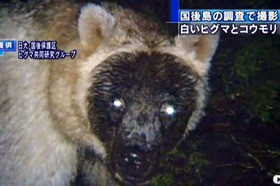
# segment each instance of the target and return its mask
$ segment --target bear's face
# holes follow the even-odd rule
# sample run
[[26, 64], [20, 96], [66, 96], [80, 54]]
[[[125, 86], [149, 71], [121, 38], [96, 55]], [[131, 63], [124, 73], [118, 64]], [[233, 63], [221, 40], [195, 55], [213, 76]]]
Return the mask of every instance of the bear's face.
[[164, 157], [165, 153], [173, 149], [183, 136], [190, 117], [195, 107], [195, 102], [198, 94], [195, 88], [198, 79], [198, 75], [185, 65], [181, 59], [170, 54], [163, 54], [156, 52], [147, 53], [143, 52], [133, 54], [125, 52], [113, 55], [101, 63], [93, 70], [92, 83], [88, 91], [88, 117], [91, 124], [91, 130], [104, 144], [108, 155], [106, 166], [113, 176], [122, 182], [134, 184], [147, 182], [155, 173], [158, 160]]

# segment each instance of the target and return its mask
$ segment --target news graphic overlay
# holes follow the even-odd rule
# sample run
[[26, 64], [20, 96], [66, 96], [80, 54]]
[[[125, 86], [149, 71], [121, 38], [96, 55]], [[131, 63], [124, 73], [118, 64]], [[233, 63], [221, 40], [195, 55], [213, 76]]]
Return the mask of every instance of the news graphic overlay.
[[180, 5], [179, 0], [170, 0], [170, 23], [178, 23], [179, 21], [178, 12], [180, 8]]
[[262, 34], [279, 34], [280, 20], [280, 10], [264, 9], [201, 9], [179, 9], [178, 11], [179, 23], [179, 34], [183, 35], [200, 34], [215, 34], [218, 32], [223, 32], [227, 34], [231, 34], [235, 35], [240, 34], [249, 34], [251, 35], [259, 33]]
[[10, 40], [0, 39], [0, 57], [3, 56], [4, 56], [5, 52], [16, 52], [17, 46], [17, 42], [14, 40]]
[[69, 52], [68, 53], [64, 51], [57, 48], [57, 42], [55, 41], [29, 41], [31, 42], [25, 41], [18, 41], [18, 58], [21, 59], [26, 59], [28, 58], [40, 60], [51, 60], [64, 59], [67, 57], [71, 57], [69, 58], [74, 59], [77, 53], [77, 50], [73, 50]]
[[55, 41], [20, 41], [12, 40], [0, 39], [0, 57], [5, 55], [6, 52], [17, 52], [18, 58], [19, 59], [29, 59], [27, 58], [38, 60], [55, 60], [69, 58], [73, 59], [75, 58], [77, 54], [77, 50], [75, 49], [71, 51], [67, 52], [63, 50], [58, 49], [57, 46], [57, 42]]

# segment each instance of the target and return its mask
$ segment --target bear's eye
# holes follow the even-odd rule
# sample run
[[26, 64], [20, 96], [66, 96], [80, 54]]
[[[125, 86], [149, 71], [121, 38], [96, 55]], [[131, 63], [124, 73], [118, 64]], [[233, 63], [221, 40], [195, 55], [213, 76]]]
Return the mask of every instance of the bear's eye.
[[125, 111], [125, 103], [123, 99], [121, 98], [115, 98], [113, 99], [112, 100], [110, 106], [110, 119], [113, 125], [114, 124], [118, 124], [123, 116], [123, 115]]
[[123, 99], [119, 98], [114, 98], [116, 99], [113, 99], [112, 103], [112, 107], [114, 107], [116, 109], [124, 109], [125, 105]]
[[166, 115], [170, 116], [174, 116], [176, 113], [176, 109], [174, 105], [168, 103], [164, 103], [161, 107], [161, 112], [165, 114]]

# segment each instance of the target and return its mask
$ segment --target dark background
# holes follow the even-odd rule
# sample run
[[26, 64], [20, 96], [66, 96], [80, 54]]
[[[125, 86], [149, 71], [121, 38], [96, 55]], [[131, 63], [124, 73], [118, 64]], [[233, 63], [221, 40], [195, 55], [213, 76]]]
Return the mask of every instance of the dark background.
[[[210, 73], [210, 97], [205, 116], [196, 130], [191, 133], [178, 149], [173, 151], [161, 164], [160, 174], [153, 179], [153, 185], [159, 186], [164, 185], [260, 185], [273, 185], [272, 177], [276, 174], [280, 175], [280, 100], [279, 96], [280, 90], [280, 35], [238, 35], [222, 34], [217, 52], [212, 61], [212, 67]], [[169, 0], [108, 0], [105, 2], [113, 2], [132, 9], [160, 21], [165, 28], [175, 36], [177, 32], [177, 24], [166, 24], [169, 19]], [[236, 1], [224, 0], [202, 0], [198, 1], [192, 0], [180, 0], [180, 7], [184, 9], [205, 9], [209, 8], [220, 9], [224, 8], [231, 9], [279, 9], [279, 1], [265, 0]], [[1, 1], [4, 2], [15, 3], [19, 0], [11, 1]], [[96, 0], [96, 4], [105, 0]], [[84, 3], [93, 1], [82, 1]]]

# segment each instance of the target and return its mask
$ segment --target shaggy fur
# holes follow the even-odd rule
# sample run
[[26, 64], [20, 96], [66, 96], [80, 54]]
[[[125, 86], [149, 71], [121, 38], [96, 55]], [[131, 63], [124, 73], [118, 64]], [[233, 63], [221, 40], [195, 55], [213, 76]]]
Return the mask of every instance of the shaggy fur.
[[89, 4], [83, 7], [65, 2], [56, 1], [55, 6], [49, 6], [49, 0], [36, 5], [35, 9], [26, 8], [13, 10], [6, 8], [0, 8], [0, 38], [5, 38], [30, 41], [35, 40], [57, 40], [59, 48], [68, 51], [75, 49], [79, 52], [74, 60], [69, 59], [53, 61], [18, 60], [16, 54], [6, 53], [0, 60], [0, 185], [36, 185], [40, 186], [47, 185], [69, 185], [79, 170], [87, 167], [81, 166], [77, 169], [79, 160], [77, 154], [79, 147], [92, 150], [97, 156], [99, 161], [91, 168], [92, 178], [89, 182], [98, 185], [112, 185], [114, 182], [101, 160], [105, 160], [109, 155], [105, 145], [91, 129], [91, 124], [88, 117], [87, 99], [88, 91], [92, 84], [91, 79], [97, 66], [111, 56], [122, 53], [136, 54], [140, 52], [148, 54], [156, 53], [177, 56], [198, 78], [195, 85], [197, 96], [194, 109], [188, 122], [182, 140], [189, 129], [193, 130], [203, 114], [203, 110], [206, 99], [207, 73], [210, 67], [210, 61], [215, 51], [218, 41], [218, 35], [190, 36], [177, 36], [173, 38], [159, 31], [157, 26], [147, 21], [132, 11], [115, 6], [107, 6], [103, 7], [93, 4]]

